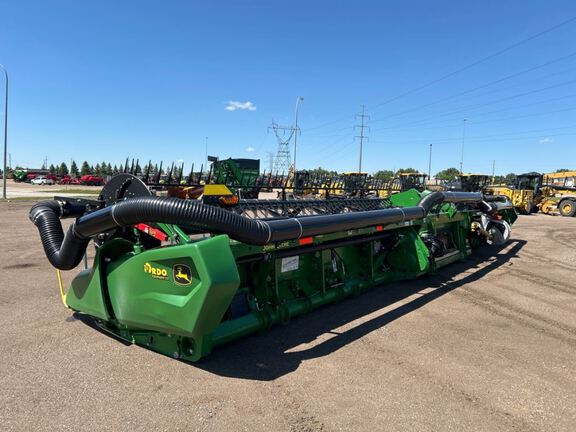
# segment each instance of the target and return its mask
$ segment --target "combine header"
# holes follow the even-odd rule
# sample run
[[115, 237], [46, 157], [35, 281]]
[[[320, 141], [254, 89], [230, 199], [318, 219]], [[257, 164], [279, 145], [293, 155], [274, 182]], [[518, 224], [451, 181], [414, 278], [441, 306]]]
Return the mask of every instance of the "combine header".
[[[287, 323], [291, 318], [338, 300], [390, 282], [418, 277], [469, 255], [475, 246], [504, 243], [510, 237], [510, 225], [517, 217], [510, 202], [487, 202], [480, 193], [407, 191], [384, 198], [339, 198], [320, 200], [240, 200], [234, 205], [209, 204], [198, 200], [153, 196], [146, 184], [132, 174], [120, 174], [107, 183], [97, 200], [58, 198], [33, 205], [29, 218], [37, 226], [47, 258], [59, 270], [71, 270], [81, 262], [90, 242], [96, 246], [93, 266], [81, 271], [74, 279], [64, 299], [66, 305], [72, 310], [92, 317], [101, 328], [127, 341], [185, 361], [196, 361], [209, 354], [215, 347], [281, 323]], [[60, 219], [67, 217], [77, 218], [64, 235]]]

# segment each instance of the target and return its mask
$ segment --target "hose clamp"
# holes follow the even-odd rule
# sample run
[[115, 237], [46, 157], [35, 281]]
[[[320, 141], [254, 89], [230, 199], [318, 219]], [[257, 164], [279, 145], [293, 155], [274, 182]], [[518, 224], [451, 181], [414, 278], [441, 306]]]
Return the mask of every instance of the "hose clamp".
[[303, 233], [303, 228], [301, 224], [301, 223], [298, 218], [294, 218], [293, 220], [295, 220], [298, 224], [300, 229], [300, 233], [297, 239], [300, 239], [302, 237]]
[[111, 217], [114, 222], [117, 226], [121, 226], [116, 219], [114, 214], [116, 206], [117, 205], [113, 205], [111, 211]]

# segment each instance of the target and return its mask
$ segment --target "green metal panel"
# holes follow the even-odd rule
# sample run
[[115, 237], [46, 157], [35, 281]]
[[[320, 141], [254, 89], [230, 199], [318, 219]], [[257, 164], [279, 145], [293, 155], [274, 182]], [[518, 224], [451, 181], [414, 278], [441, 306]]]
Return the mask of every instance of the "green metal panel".
[[230, 304], [239, 284], [239, 274], [229, 244], [229, 237], [222, 235], [193, 243], [165, 248], [152, 249], [138, 254], [128, 253], [111, 263], [107, 268], [108, 276], [107, 281], [111, 304], [118, 325], [124, 328], [150, 330], [165, 334], [186, 336], [192, 339], [189, 343], [193, 344], [195, 351], [202, 351], [205, 337], [214, 332]]
[[66, 298], [68, 306], [72, 309], [78, 311], [106, 320], [110, 319], [109, 311], [107, 310], [104, 290], [106, 277], [103, 269], [106, 261], [112, 261], [123, 254], [132, 251], [134, 247], [132, 243], [122, 239], [115, 239], [106, 243], [101, 247], [96, 250], [93, 267], [80, 272], [73, 280]]
[[422, 241], [417, 232], [413, 229], [409, 229], [404, 231], [400, 236], [397, 246], [388, 254], [387, 261], [394, 270], [416, 274], [425, 272], [429, 269], [430, 263], [429, 259], [430, 255], [426, 246]]

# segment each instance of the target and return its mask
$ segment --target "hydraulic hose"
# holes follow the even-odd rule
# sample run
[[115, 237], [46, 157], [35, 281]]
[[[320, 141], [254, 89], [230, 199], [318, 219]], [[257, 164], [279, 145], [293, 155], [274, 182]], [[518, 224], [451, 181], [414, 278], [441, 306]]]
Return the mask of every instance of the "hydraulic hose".
[[192, 227], [196, 230], [218, 234], [226, 234], [235, 240], [254, 245], [259, 245], [340, 231], [379, 225], [404, 222], [425, 217], [432, 208], [443, 202], [482, 202], [482, 194], [450, 192], [434, 192], [423, 198], [417, 206], [304, 217], [280, 219], [265, 221], [245, 217], [219, 207], [203, 204], [202, 202], [168, 197], [154, 197], [150, 196], [127, 199], [80, 217], [70, 227], [65, 237], [59, 219], [63, 212], [62, 202], [54, 201], [45, 201], [37, 204], [31, 209], [30, 218], [38, 228], [46, 255], [53, 266], [62, 270], [70, 270], [80, 263], [91, 237], [117, 228], [129, 226], [143, 222], [153, 222]]

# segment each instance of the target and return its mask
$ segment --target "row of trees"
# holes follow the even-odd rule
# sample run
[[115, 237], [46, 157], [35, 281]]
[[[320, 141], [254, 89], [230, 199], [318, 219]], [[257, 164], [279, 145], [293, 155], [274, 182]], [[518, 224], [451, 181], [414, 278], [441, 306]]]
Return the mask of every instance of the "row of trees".
[[[48, 169], [50, 173], [58, 176], [69, 175], [73, 176], [90, 175], [104, 176], [109, 175], [113, 175], [124, 171], [124, 164], [117, 165], [113, 165], [110, 163], [104, 161], [95, 165], [91, 165], [85, 160], [79, 168], [76, 161], [72, 160], [69, 168], [65, 162], [56, 165], [52, 164], [47, 167], [43, 164], [42, 169]], [[136, 173], [143, 172], [147, 167], [143, 167], [138, 163], [135, 168]], [[159, 169], [158, 164], [155, 165], [150, 168], [150, 174], [154, 175]], [[166, 167], [161, 171], [166, 172]]]
[[58, 165], [51, 164], [49, 167], [43, 166], [42, 169], [48, 169], [51, 174], [62, 176], [67, 175], [77, 176], [82, 175], [99, 175], [97, 176], [112, 175], [121, 171], [122, 171], [123, 167], [118, 168], [117, 164], [112, 167], [111, 163], [102, 162], [95, 165], [91, 165], [86, 161], [83, 162], [80, 168], [78, 166], [75, 160], [72, 160], [69, 168], [65, 161]]

